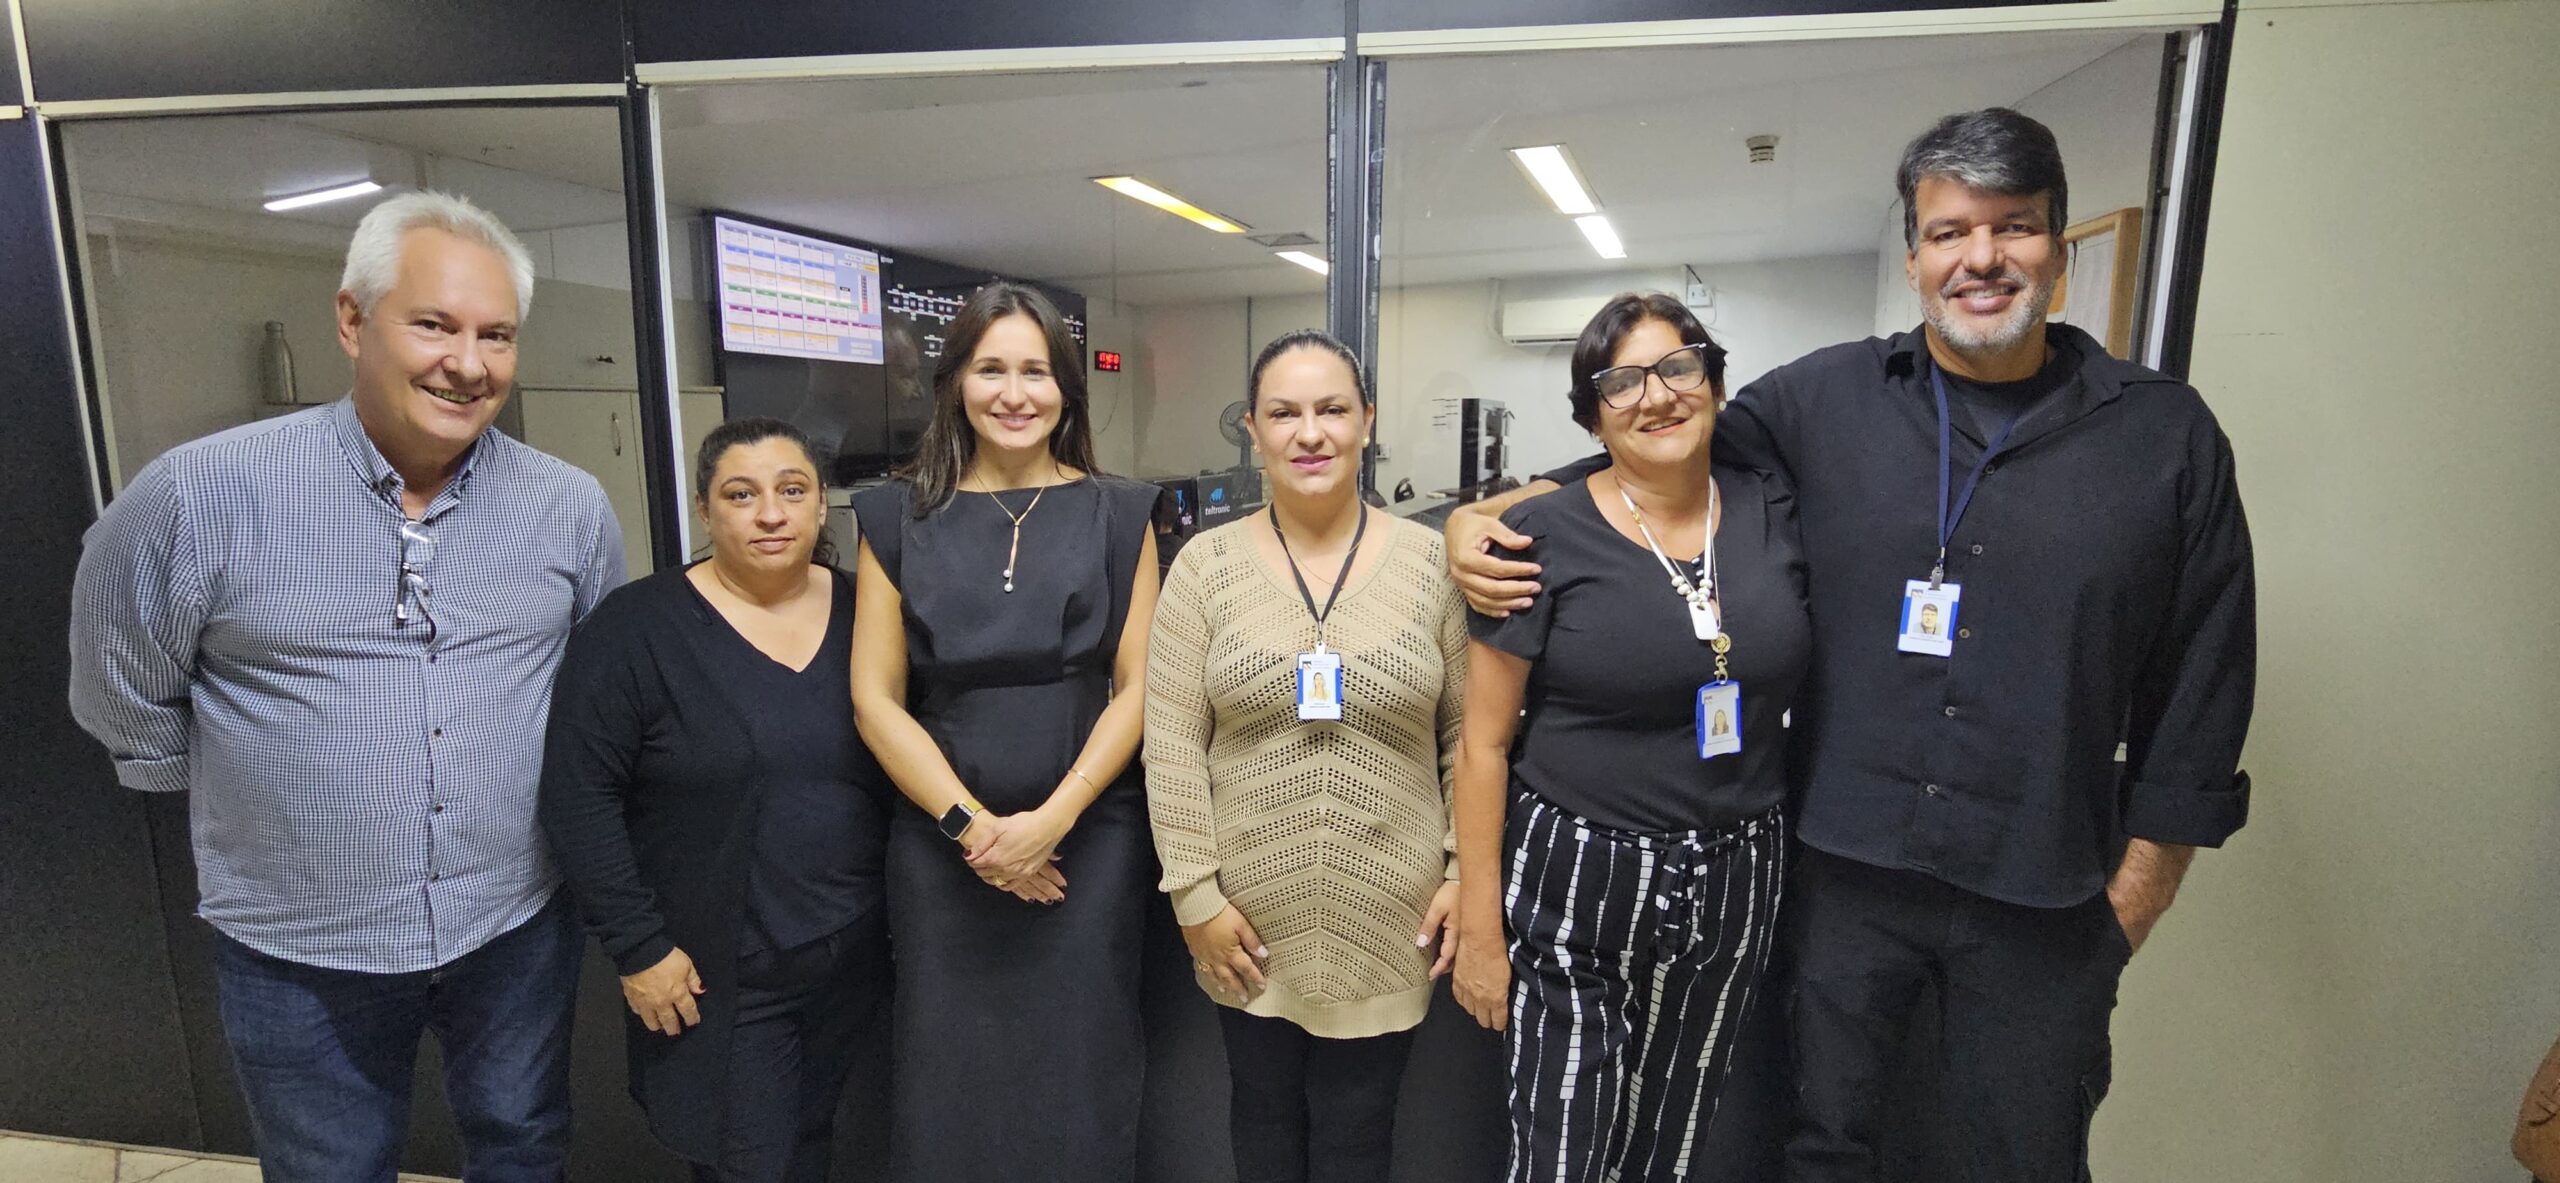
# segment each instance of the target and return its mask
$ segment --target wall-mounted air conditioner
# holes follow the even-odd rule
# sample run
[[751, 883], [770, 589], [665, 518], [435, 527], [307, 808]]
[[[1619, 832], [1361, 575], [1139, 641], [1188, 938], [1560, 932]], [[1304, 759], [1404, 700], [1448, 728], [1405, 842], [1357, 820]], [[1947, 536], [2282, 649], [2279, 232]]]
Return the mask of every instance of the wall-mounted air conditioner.
[[1505, 340], [1513, 345], [1540, 346], [1574, 343], [1589, 320], [1607, 303], [1611, 294], [1546, 296], [1512, 296], [1507, 285], [1497, 309], [1498, 331]]
[[1654, 290], [1678, 294], [1684, 291], [1685, 270], [1676, 268], [1639, 270], [1597, 274], [1497, 280], [1494, 286], [1494, 317], [1497, 334], [1513, 345], [1536, 347], [1573, 344], [1592, 317], [1613, 297], [1627, 291]]

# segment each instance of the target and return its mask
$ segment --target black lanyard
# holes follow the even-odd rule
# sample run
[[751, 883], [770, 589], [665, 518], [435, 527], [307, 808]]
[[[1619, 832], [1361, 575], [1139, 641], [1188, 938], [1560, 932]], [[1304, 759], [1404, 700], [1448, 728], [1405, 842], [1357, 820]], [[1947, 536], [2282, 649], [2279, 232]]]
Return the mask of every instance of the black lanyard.
[[1956, 496], [1950, 514], [1951, 454], [1951, 428], [1949, 404], [1942, 369], [1932, 361], [1930, 368], [1936, 404], [1938, 435], [1938, 551], [1929, 582], [1933, 589], [1943, 584], [1948, 547], [1982, 476], [2016, 428], [2032, 409], [2032, 404], [2017, 410], [1990, 440]]
[[1341, 571], [1333, 584], [1322, 609], [1318, 609], [1298, 563], [1289, 547], [1275, 507], [1270, 517], [1273, 532], [1289, 562], [1293, 578], [1318, 629], [1317, 650], [1323, 651], [1324, 626], [1346, 582], [1365, 530], [1368, 513], [1367, 506], [1361, 505], [1353, 538], [1344, 558]]

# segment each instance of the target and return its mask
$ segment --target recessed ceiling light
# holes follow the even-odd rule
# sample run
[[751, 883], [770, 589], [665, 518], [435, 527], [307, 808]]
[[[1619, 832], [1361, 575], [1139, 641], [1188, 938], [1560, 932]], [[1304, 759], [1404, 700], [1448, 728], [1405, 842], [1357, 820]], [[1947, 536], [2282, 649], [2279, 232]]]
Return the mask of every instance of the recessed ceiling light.
[[1581, 230], [1599, 255], [1606, 259], [1622, 259], [1626, 257], [1626, 252], [1617, 232], [1605, 216], [1594, 214], [1576, 218], [1575, 223]]
[[1596, 213], [1599, 207], [1562, 144], [1511, 149], [1511, 155], [1524, 173], [1544, 194], [1558, 212], [1570, 217]]
[[1274, 252], [1278, 257], [1321, 275], [1329, 274], [1329, 262], [1325, 259], [1302, 251], [1292, 250], [1284, 250]]
[[1166, 191], [1134, 177], [1123, 175], [1091, 178], [1098, 184], [1219, 233], [1240, 234], [1250, 228], [1241, 223], [1210, 212]]
[[273, 199], [264, 203], [264, 209], [271, 212], [283, 212], [366, 195], [380, 191], [383, 187], [370, 179], [349, 184]]

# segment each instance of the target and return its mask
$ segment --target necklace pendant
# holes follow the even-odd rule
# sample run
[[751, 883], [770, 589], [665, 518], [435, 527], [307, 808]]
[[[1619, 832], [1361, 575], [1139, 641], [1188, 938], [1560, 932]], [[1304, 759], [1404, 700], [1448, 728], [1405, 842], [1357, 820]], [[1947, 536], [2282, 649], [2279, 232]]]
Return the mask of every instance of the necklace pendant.
[[1003, 584], [1003, 591], [1008, 594], [1012, 593], [1015, 589], [1012, 579], [1008, 575]]

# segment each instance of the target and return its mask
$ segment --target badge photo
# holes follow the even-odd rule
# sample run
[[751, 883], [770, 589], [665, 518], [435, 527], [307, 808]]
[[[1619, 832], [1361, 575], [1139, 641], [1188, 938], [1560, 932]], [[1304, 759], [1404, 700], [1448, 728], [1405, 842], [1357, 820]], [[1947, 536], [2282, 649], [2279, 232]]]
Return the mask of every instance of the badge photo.
[[1696, 730], [1699, 757], [1703, 759], [1740, 752], [1742, 747], [1741, 732], [1742, 721], [1739, 684], [1728, 680], [1710, 683], [1700, 688], [1697, 695]]
[[1343, 673], [1340, 654], [1331, 652], [1311, 652], [1297, 655], [1297, 717], [1303, 721], [1337, 721], [1343, 718], [1342, 694], [1343, 688]]
[[1961, 592], [1959, 584], [1943, 583], [1933, 587], [1927, 580], [1911, 580], [1906, 583], [1897, 647], [1900, 651], [1943, 657], [1951, 656]]

